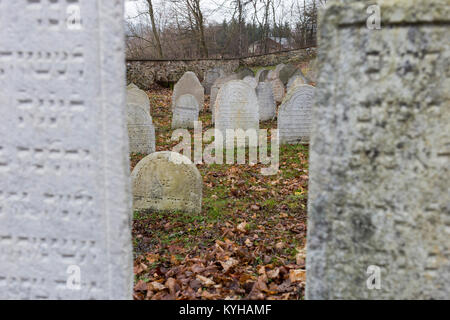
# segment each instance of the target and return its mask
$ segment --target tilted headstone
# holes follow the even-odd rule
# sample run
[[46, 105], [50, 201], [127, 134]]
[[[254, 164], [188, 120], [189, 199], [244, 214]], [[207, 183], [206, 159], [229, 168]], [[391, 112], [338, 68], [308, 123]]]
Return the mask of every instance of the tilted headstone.
[[194, 72], [186, 72], [175, 85], [172, 96], [172, 111], [175, 106], [175, 104], [179, 97], [185, 94], [190, 94], [194, 96], [198, 102], [201, 110], [203, 110], [204, 102], [204, 89]]
[[139, 162], [134, 169], [131, 176], [133, 189], [133, 210], [138, 211], [151, 209], [152, 210], [174, 212], [179, 211], [198, 214], [201, 213], [203, 180], [196, 166], [186, 157], [178, 153], [172, 152], [156, 152], [146, 157]]
[[347, 3], [329, 2], [329, 8], [323, 15], [321, 30], [322, 53], [319, 58], [319, 75], [314, 116], [315, 122], [311, 145], [306, 294], [308, 299], [450, 299], [450, 198], [449, 194], [450, 128], [449, 64], [450, 44], [448, 40], [450, 9], [447, 0], [430, 0], [422, 7], [415, 1], [380, 1], [381, 30], [369, 30], [366, 25], [366, 9], [374, 1]]
[[247, 76], [242, 80], [249, 84], [252, 88], [256, 89], [258, 83], [257, 82], [255, 78], [251, 76]]
[[203, 85], [205, 89], [205, 94], [210, 94], [211, 92], [211, 88], [216, 80], [220, 78], [225, 76], [225, 71], [221, 68], [215, 68], [208, 70], [205, 75], [205, 78], [203, 82]]
[[291, 89], [279, 109], [278, 116], [278, 126], [280, 143], [285, 144], [308, 143], [311, 134], [312, 126], [312, 108], [314, 101], [314, 94], [315, 88], [309, 85], [301, 85], [291, 88]]
[[194, 122], [198, 121], [199, 111], [199, 107], [198, 102], [195, 97], [189, 94], [179, 97], [173, 110], [172, 125], [172, 129], [181, 128], [194, 128]]
[[145, 92], [145, 91], [141, 90], [136, 86], [127, 87], [127, 104], [135, 104], [140, 106], [146, 110], [149, 114], [150, 116], [150, 101], [148, 96]]
[[129, 148], [131, 153], [149, 154], [155, 152], [155, 129], [152, 123], [152, 118], [144, 108], [138, 105], [132, 104], [127, 104], [127, 123], [129, 142]]
[[284, 85], [288, 85], [287, 84], [291, 77], [295, 74], [299, 72], [301, 72], [297, 67], [291, 64], [287, 64], [280, 68], [278, 75], [279, 79], [283, 82]]
[[223, 85], [219, 92], [216, 103], [215, 118], [215, 129], [220, 130], [226, 142], [227, 129], [243, 129], [244, 131], [248, 129], [255, 129], [258, 136], [259, 132], [259, 108], [256, 94], [254, 89], [247, 83], [241, 80], [232, 80]]
[[275, 79], [270, 82], [272, 87], [274, 98], [277, 103], [281, 103], [283, 100], [285, 96], [285, 88], [281, 80], [279, 79]]
[[260, 82], [257, 87], [256, 92], [258, 100], [259, 110], [259, 121], [267, 121], [276, 118], [276, 103], [274, 99], [271, 83], [267, 82]]
[[255, 76], [254, 72], [250, 69], [248, 68], [244, 68], [240, 70], [239, 70], [237, 74], [238, 79], [242, 80], [246, 77], [249, 76], [253, 77]]
[[[0, 1], [0, 109], [2, 114], [0, 128], [0, 299], [131, 299], [133, 286], [133, 265], [130, 223], [131, 217], [131, 196], [129, 192], [129, 167], [125, 112], [125, 68], [123, 20], [123, 3], [119, 1], [102, 0], [95, 1]], [[66, 12], [82, 12], [81, 20], [67, 20]]]
[[210, 109], [212, 113], [212, 121], [214, 124], [215, 116], [215, 104], [217, 96], [218, 93], [221, 87], [226, 83], [232, 80], [236, 80], [238, 79], [236, 74], [232, 74], [234, 75], [226, 76], [228, 77], [219, 78], [214, 84], [211, 90], [210, 101]]

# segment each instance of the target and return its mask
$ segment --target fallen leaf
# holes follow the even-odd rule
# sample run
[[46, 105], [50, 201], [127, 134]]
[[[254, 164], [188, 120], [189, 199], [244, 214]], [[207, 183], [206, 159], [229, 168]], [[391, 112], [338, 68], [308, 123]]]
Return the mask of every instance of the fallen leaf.
[[305, 282], [306, 280], [306, 270], [296, 269], [291, 269], [289, 275], [289, 281], [290, 279], [291, 283], [300, 282]]
[[197, 279], [201, 282], [203, 286], [208, 287], [215, 285], [215, 282], [212, 280], [208, 278], [201, 275], [197, 275]]

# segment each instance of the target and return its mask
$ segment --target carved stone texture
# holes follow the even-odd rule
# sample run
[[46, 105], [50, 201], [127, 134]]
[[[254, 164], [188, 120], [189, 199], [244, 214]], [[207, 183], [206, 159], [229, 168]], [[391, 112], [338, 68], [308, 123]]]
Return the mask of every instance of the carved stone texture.
[[[307, 298], [312, 299], [450, 299], [450, 195], [449, 191], [450, 135], [450, 44], [448, 40], [450, 9], [449, 0], [431, 0], [427, 1], [376, 1], [380, 6], [382, 27], [379, 31], [366, 28], [366, 10], [374, 1], [342, 2], [329, 2], [327, 11], [322, 14], [320, 32], [319, 73], [314, 116], [315, 122], [311, 145], [307, 264]], [[373, 288], [377, 278], [381, 280], [379, 289]]]
[[199, 214], [201, 212], [202, 200], [202, 178], [196, 166], [186, 157], [178, 153], [172, 152], [156, 152], [142, 159], [136, 166], [131, 175], [133, 188], [133, 208], [135, 211], [144, 210], [169, 211], [173, 212], [180, 211]]
[[249, 84], [252, 88], [256, 89], [257, 85], [257, 82], [255, 78], [251, 76], [247, 76], [242, 80]]
[[285, 96], [285, 88], [281, 80], [280, 79], [277, 79], [270, 81], [270, 85], [271, 84], [274, 97], [274, 98], [277, 103], [281, 103], [283, 100]]
[[213, 124], [215, 120], [215, 104], [217, 97], [217, 95], [221, 87], [226, 83], [232, 80], [236, 80], [238, 79], [237, 74], [234, 74], [229, 76], [217, 79], [213, 86], [211, 90], [210, 101], [210, 108], [212, 115], [212, 120]]
[[[0, 299], [131, 299], [133, 283], [132, 245], [130, 228], [131, 214], [131, 196], [129, 188], [129, 159], [125, 112], [125, 68], [123, 18], [123, 1], [100, 0], [96, 1], [8, 1], [0, 0], [0, 186]], [[75, 13], [74, 20], [68, 19], [67, 12]], [[81, 12], [81, 19], [76, 19], [76, 12]]]
[[186, 72], [176, 84], [175, 84], [172, 96], [172, 111], [175, 106], [175, 104], [179, 97], [185, 94], [190, 94], [194, 96], [198, 102], [199, 106], [200, 106], [200, 110], [203, 110], [204, 104], [204, 89], [197, 77], [193, 72]]
[[194, 128], [194, 122], [198, 121], [199, 111], [199, 106], [197, 101], [194, 96], [189, 94], [185, 94], [187, 95], [183, 95], [177, 100], [176, 105], [173, 111], [172, 124], [172, 129], [181, 128]]
[[312, 108], [314, 101], [314, 87], [307, 85], [299, 85], [301, 86], [292, 87], [279, 109], [278, 116], [278, 124], [280, 143], [285, 144], [308, 143], [310, 138], [312, 123]]
[[248, 129], [255, 129], [258, 136], [259, 132], [259, 107], [257, 97], [254, 89], [247, 83], [241, 80], [232, 80], [223, 85], [219, 92], [216, 103], [215, 120], [215, 128], [221, 132], [226, 142], [227, 129], [242, 129], [245, 131]]
[[152, 118], [145, 109], [138, 105], [132, 104], [127, 104], [127, 122], [130, 152], [132, 153], [149, 154], [155, 152], [155, 129], [152, 123]]
[[256, 91], [258, 100], [259, 110], [259, 121], [266, 121], [274, 119], [276, 116], [276, 103], [274, 99], [271, 83], [267, 82], [262, 82], [258, 84]]

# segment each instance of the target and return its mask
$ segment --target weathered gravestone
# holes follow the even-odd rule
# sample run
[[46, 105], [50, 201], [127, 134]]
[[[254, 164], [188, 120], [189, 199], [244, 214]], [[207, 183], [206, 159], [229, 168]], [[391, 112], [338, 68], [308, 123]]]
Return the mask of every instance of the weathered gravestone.
[[178, 98], [185, 94], [190, 94], [194, 96], [198, 102], [199, 106], [200, 106], [200, 110], [203, 110], [204, 102], [204, 89], [194, 72], [186, 72], [175, 85], [172, 96], [172, 111], [175, 107], [175, 105]]
[[152, 123], [152, 118], [144, 108], [138, 105], [127, 103], [127, 123], [129, 143], [129, 152], [134, 153], [149, 154], [155, 152], [155, 129]]
[[150, 101], [148, 96], [145, 92], [145, 91], [141, 90], [136, 86], [134, 84], [127, 87], [127, 104], [133, 104], [141, 106], [150, 116]]
[[417, 1], [379, 1], [382, 17], [382, 30], [371, 30], [366, 27], [366, 9], [373, 1], [349, 3], [331, 2], [321, 21], [321, 46], [314, 129], [311, 148], [307, 262], [307, 298], [312, 299], [450, 299], [450, 198], [449, 194], [450, 122], [449, 70], [450, 44], [448, 40], [450, 9], [448, 0], [431, 0], [422, 5]]
[[150, 209], [158, 211], [180, 211], [199, 214], [201, 212], [202, 198], [202, 178], [196, 166], [186, 157], [178, 153], [172, 152], [156, 152], [144, 158], [137, 164], [132, 173], [133, 197], [133, 210], [145, 210]]
[[317, 60], [318, 59], [314, 59], [309, 63], [308, 67], [308, 71], [306, 75], [306, 78], [310, 81], [308, 82], [313, 83], [317, 82], [318, 67]]
[[284, 65], [279, 69], [278, 74], [279, 79], [283, 82], [284, 85], [287, 85], [289, 79], [297, 73], [301, 72], [298, 68], [291, 64], [286, 64], [288, 65]]
[[271, 84], [268, 82], [260, 82], [257, 87], [256, 92], [258, 100], [259, 110], [259, 121], [265, 121], [273, 119], [276, 117], [276, 104], [274, 98]]
[[172, 124], [172, 129], [181, 128], [194, 128], [194, 122], [198, 120], [199, 112], [199, 108], [198, 102], [195, 97], [189, 94], [180, 96], [176, 103], [175, 107], [173, 111]]
[[222, 77], [225, 77], [225, 73], [223, 69], [219, 68], [215, 68], [208, 70], [205, 75], [205, 78], [203, 82], [203, 85], [205, 89], [205, 94], [210, 94], [211, 92], [211, 88], [216, 80]]
[[280, 143], [286, 144], [305, 143], [309, 142], [312, 126], [312, 108], [314, 101], [314, 94], [315, 88], [308, 85], [300, 85], [295, 87], [292, 87], [279, 109], [278, 116], [278, 126]]
[[248, 76], [244, 78], [243, 81], [249, 84], [252, 88], [256, 89], [256, 88], [258, 84], [255, 78], [251, 76]]
[[267, 75], [268, 77], [269, 70], [265, 69], [261, 69], [259, 70], [258, 70], [255, 76], [255, 80], [256, 79], [258, 83], [266, 81]]
[[[125, 125], [125, 83], [123, 15], [122, 1], [101, 0], [97, 1], [0, 1], [0, 108], [2, 112], [0, 131], [0, 299], [128, 299], [132, 297], [133, 273], [130, 221], [131, 213], [127, 135]], [[67, 20], [66, 12], [82, 12], [82, 20]]]
[[283, 100], [285, 96], [285, 88], [281, 80], [280, 79], [276, 79], [269, 82], [271, 83], [272, 89], [274, 98], [277, 103], [281, 103]]
[[227, 129], [235, 130], [236, 129], [241, 129], [245, 130], [252, 129], [256, 130], [256, 135], [259, 135], [259, 109], [257, 97], [254, 89], [247, 83], [241, 80], [232, 80], [223, 85], [219, 92], [216, 103], [215, 118], [215, 129], [221, 131], [225, 142], [227, 138]]
[[306, 84], [305, 78], [300, 75], [294, 75], [289, 81], [286, 88], [288, 93], [293, 86], [303, 85], [301, 84]]
[[215, 104], [219, 90], [224, 84], [232, 80], [237, 80], [238, 78], [236, 74], [234, 74], [229, 76], [217, 79], [213, 86], [211, 90], [210, 101], [210, 109], [212, 113], [212, 121], [214, 124], [215, 116]]
[[253, 71], [251, 69], [247, 68], [243, 68], [237, 72], [237, 75], [238, 79], [242, 80], [246, 77], [249, 76], [254, 77], [255, 75]]

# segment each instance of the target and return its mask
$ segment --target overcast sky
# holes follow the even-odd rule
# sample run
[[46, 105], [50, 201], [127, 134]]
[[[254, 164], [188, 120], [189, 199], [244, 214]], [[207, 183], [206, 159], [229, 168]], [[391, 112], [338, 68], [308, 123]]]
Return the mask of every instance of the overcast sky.
[[[216, 21], [217, 22], [222, 22], [224, 18], [229, 18], [229, 15], [232, 10], [228, 7], [230, 2], [226, 0], [202, 0], [202, 5], [204, 12], [204, 14], [208, 22]], [[135, 17], [138, 13], [140, 8], [141, 10], [147, 8], [146, 1], [144, 0], [126, 0], [126, 18]], [[286, 16], [291, 14], [290, 7], [294, 0], [282, 0], [282, 4], [277, 11], [277, 15], [283, 15], [285, 19], [289, 19]], [[155, 14], [157, 16], [158, 10], [163, 2], [168, 0], [153, 0]], [[253, 10], [251, 7], [249, 10]]]

